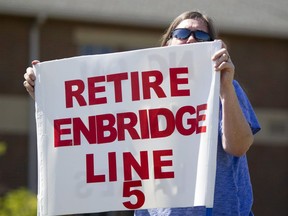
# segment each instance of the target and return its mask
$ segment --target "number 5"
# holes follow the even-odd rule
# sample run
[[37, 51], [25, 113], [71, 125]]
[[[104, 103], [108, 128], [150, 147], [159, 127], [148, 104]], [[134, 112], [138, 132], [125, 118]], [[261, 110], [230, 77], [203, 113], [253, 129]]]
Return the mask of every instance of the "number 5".
[[123, 202], [123, 205], [128, 209], [136, 209], [142, 207], [145, 201], [145, 197], [144, 193], [140, 190], [132, 190], [133, 187], [138, 187], [142, 186], [142, 184], [141, 180], [137, 180], [139, 181], [128, 181], [123, 183], [123, 197], [130, 197], [133, 195], [137, 196], [136, 197], [136, 202], [137, 203], [133, 204], [129, 201]]

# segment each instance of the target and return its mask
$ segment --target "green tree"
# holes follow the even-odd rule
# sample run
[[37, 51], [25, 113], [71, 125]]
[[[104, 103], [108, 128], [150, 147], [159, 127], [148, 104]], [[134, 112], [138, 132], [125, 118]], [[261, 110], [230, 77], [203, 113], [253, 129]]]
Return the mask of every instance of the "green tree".
[[12, 191], [6, 194], [4, 197], [0, 199], [0, 216], [35, 216], [37, 213], [37, 200], [36, 195], [32, 193], [28, 190], [24, 188], [20, 188]]

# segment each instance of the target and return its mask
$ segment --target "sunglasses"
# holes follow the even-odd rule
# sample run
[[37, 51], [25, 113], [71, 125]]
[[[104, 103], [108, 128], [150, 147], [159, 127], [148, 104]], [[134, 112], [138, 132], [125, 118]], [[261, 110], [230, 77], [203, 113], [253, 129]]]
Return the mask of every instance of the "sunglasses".
[[195, 40], [198, 42], [212, 41], [212, 39], [209, 33], [203, 31], [197, 30], [193, 31], [189, 29], [185, 28], [178, 28], [173, 30], [171, 35], [174, 39], [175, 38], [182, 40], [188, 39], [191, 35], [192, 34]]

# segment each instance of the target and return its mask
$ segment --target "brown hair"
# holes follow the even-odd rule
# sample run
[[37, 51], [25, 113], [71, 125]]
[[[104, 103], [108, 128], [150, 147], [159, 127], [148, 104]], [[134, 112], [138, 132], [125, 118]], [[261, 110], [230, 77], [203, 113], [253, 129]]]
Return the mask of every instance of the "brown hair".
[[215, 29], [213, 25], [213, 21], [208, 17], [199, 12], [195, 11], [188, 11], [181, 14], [172, 21], [172, 22], [162, 37], [160, 41], [161, 42], [161, 46], [166, 46], [168, 42], [171, 38], [171, 34], [174, 29], [184, 20], [189, 19], [200, 19], [204, 21], [207, 24], [208, 32], [210, 35], [212, 40], [214, 40], [216, 37], [216, 33]]

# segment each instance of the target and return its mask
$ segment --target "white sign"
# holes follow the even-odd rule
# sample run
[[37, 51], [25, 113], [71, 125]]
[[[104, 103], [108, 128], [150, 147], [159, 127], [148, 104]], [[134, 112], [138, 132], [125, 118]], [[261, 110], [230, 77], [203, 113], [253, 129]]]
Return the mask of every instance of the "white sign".
[[156, 48], [109, 54], [77, 57], [40, 63], [35, 66], [36, 76], [36, 113], [38, 148], [39, 184], [38, 205], [40, 215], [56, 215], [138, 209], [164, 207], [213, 206], [218, 128], [219, 94], [219, 73], [214, 71], [211, 56], [220, 49], [221, 43], [216, 41], [204, 43]]

